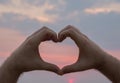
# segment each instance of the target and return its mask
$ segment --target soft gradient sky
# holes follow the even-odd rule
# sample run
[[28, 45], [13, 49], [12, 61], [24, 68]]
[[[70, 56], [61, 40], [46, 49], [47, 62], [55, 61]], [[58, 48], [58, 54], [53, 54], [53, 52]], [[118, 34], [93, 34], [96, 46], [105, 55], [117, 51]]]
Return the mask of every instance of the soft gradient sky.
[[[57, 32], [57, 33], [67, 25], [69, 24], [75, 26], [84, 33], [91, 39], [94, 41], [106, 51], [115, 57], [119, 59], [120, 59], [120, 0], [0, 0], [0, 64], [2, 64], [5, 60], [25, 39], [27, 37], [35, 31], [42, 27], [43, 26], [47, 26]], [[24, 73], [19, 80], [18, 83], [71, 83], [111, 83], [109, 80], [96, 70], [89, 70], [87, 71], [69, 74], [62, 76], [62, 77], [50, 72], [42, 71], [35, 71], [27, 73]], [[46, 42], [41, 44], [43, 45], [40, 45], [40, 53], [44, 60], [55, 64], [61, 67], [65, 65], [70, 64], [76, 61], [78, 56], [78, 49], [74, 42], [70, 39], [66, 39], [65, 41], [59, 44], [56, 44], [52, 42]]]

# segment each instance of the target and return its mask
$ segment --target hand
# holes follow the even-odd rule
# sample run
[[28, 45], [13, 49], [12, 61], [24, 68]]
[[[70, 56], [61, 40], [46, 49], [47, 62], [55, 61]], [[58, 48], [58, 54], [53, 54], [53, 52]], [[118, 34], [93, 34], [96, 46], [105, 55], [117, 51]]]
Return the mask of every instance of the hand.
[[20, 47], [12, 53], [12, 54], [8, 59], [6, 62], [7, 63], [17, 71], [24, 72], [35, 70], [44, 70], [51, 71], [57, 73], [58, 73], [59, 69], [58, 67], [52, 64], [46, 62], [42, 60], [42, 58], [40, 56], [39, 52], [39, 48], [38, 48], [40, 43], [46, 41], [51, 40], [55, 42], [57, 42], [57, 34], [53, 31], [45, 27], [43, 27], [43, 28], [34, 33], [26, 39]]
[[70, 37], [73, 41], [74, 40], [77, 45], [79, 49], [79, 56], [77, 61], [75, 61], [77, 62], [71, 65], [69, 65], [65, 67], [61, 70], [61, 74], [63, 74], [75, 72], [82, 71], [90, 69], [98, 68], [99, 67], [103, 64], [104, 64], [104, 56], [102, 56], [106, 53], [98, 46], [86, 36], [77, 29], [75, 27], [68, 25], [70, 26], [68, 26], [61, 31], [60, 32], [58, 35], [59, 41], [59, 42], [63, 41], [66, 37]]

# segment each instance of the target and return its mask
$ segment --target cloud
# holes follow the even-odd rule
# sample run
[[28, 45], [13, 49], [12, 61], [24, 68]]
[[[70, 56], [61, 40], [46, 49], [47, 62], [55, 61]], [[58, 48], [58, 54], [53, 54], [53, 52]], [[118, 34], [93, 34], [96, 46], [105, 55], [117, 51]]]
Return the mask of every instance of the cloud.
[[103, 4], [103, 3], [96, 6], [94, 6], [90, 8], [86, 8], [84, 11], [85, 13], [90, 14], [94, 14], [105, 13], [109, 13], [113, 12], [118, 13], [120, 14], [120, 3], [114, 2], [110, 3]]
[[69, 65], [75, 62], [76, 62], [77, 58], [78, 60], [79, 51], [77, 47], [78, 46], [73, 45], [69, 45], [64, 43], [56, 43], [58, 44], [51, 42], [44, 42], [46, 43], [42, 43], [40, 46], [40, 53], [42, 58], [46, 61], [57, 65], [61, 68], [66, 65]]
[[51, 11], [56, 9], [56, 5], [52, 4], [50, 4], [47, 0], [41, 5], [37, 5], [37, 6], [33, 4], [34, 5], [32, 5], [27, 2], [23, 0], [10, 0], [12, 1], [6, 4], [0, 4], [0, 16], [6, 13], [11, 13], [15, 14], [22, 15], [29, 18], [39, 20], [37, 21], [51, 23], [56, 21], [58, 17], [58, 14], [48, 14], [47, 11]]
[[58, 0], [58, 2], [62, 5], [66, 5], [66, 0]]
[[16, 46], [17, 48], [19, 44], [22, 43], [25, 38], [26, 37], [19, 32], [20, 31], [5, 28], [0, 28], [0, 57], [5, 57], [10, 56], [11, 53], [14, 49], [15, 51]]

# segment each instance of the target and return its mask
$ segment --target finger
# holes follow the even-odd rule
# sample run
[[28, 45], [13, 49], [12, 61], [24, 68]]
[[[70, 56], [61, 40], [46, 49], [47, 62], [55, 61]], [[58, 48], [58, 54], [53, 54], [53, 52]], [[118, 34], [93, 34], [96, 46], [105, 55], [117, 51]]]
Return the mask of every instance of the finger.
[[65, 37], [70, 37], [73, 41], [74, 39], [74, 42], [78, 45], [76, 46], [81, 47], [81, 50], [83, 46], [84, 48], [87, 44], [89, 40], [88, 38], [77, 29], [71, 26], [68, 26], [68, 27], [64, 29], [59, 32], [58, 37], [59, 42], [61, 42], [65, 39], [67, 38]]
[[50, 63], [45, 62], [42, 68], [42, 70], [50, 71], [55, 73], [58, 74], [59, 74], [60, 69], [58, 69], [60, 68], [55, 65]]
[[[62, 75], [70, 73], [78, 72], [86, 70], [89, 70], [90, 69], [88, 65], [88, 67], [84, 67], [80, 65], [79, 67], [78, 65], [78, 67], [74, 65], [69, 65], [71, 66], [67, 66], [62, 69], [60, 75]], [[80, 68], [80, 66], [81, 66], [81, 67]]]
[[69, 25], [67, 26], [58, 33], [60, 33], [66, 30], [73, 29], [73, 27], [75, 31], [79, 33], [81, 32], [78, 30], [78, 29], [71, 25]]
[[44, 37], [46, 38], [42, 41], [51, 40], [55, 42], [57, 42], [58, 41], [56, 32], [55, 32], [50, 29], [49, 30], [45, 35]]
[[44, 27], [40, 29], [27, 38], [26, 42], [29, 44], [31, 44], [31, 45], [36, 47], [37, 46], [42, 42], [45, 41], [50, 40], [54, 40], [52, 41], [57, 42], [57, 34], [53, 31], [50, 29], [46, 27]]
[[39, 40], [39, 42], [49, 40], [57, 41], [57, 34], [52, 30], [46, 27], [43, 27], [40, 31], [35, 34], [34, 37], [38, 43]]
[[65, 74], [69, 73], [78, 72], [79, 70], [78, 65], [77, 64], [73, 64], [71, 65], [70, 65], [63, 67], [60, 74], [62, 75]]
[[61, 33], [67, 30], [71, 30], [71, 29], [75, 31], [75, 32], [79, 34], [80, 32], [78, 29], [73, 26], [69, 25], [67, 26], [59, 32], [58, 37], [59, 37]]
[[89, 38], [87, 36], [83, 34], [80, 30], [73, 26], [72, 25], [68, 25], [63, 31], [65, 30], [72, 29], [77, 32], [77, 33], [82, 35], [87, 38]]
[[79, 61], [74, 64], [64, 67], [61, 71], [62, 76], [64, 74], [70, 73], [77, 72], [78, 72], [91, 69], [95, 67], [95, 66], [92, 62], [85, 60], [87, 59], [82, 59], [82, 57]]
[[79, 44], [79, 34], [75, 31], [71, 29], [67, 29], [69, 30], [61, 31], [58, 36], [59, 42], [61, 42], [68, 37], [70, 37], [73, 41], [74, 39], [74, 41], [78, 46]]

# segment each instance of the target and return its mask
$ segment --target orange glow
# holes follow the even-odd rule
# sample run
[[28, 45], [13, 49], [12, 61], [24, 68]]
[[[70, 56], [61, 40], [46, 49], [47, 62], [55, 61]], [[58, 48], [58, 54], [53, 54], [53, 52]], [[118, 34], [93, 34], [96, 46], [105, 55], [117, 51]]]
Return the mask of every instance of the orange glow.
[[45, 42], [41, 44], [39, 48], [40, 50], [40, 55], [43, 59], [44, 60], [50, 63], [52, 63], [60, 67], [61, 68], [64, 66], [72, 64], [78, 59], [79, 51], [77, 47], [78, 46], [73, 45], [69, 45], [64, 43], [59, 43], [49, 42]]
[[114, 57], [115, 57], [120, 60], [120, 50], [108, 50], [106, 51], [110, 54]]
[[74, 83], [74, 79], [69, 79], [69, 83]]
[[55, 64], [61, 68], [64, 66], [72, 64], [75, 62], [76, 62], [76, 61], [78, 58], [78, 56], [70, 55], [55, 55], [47, 54], [49, 55], [45, 54], [41, 54], [41, 56], [43, 59], [44, 60], [50, 63], [51, 63]]

